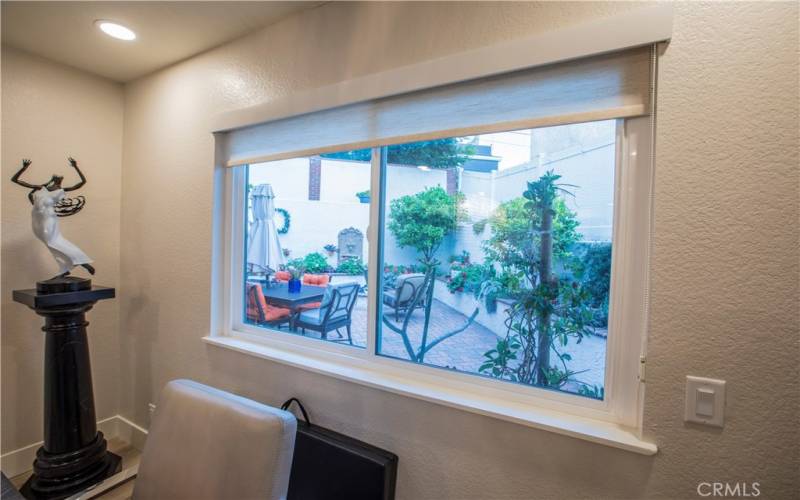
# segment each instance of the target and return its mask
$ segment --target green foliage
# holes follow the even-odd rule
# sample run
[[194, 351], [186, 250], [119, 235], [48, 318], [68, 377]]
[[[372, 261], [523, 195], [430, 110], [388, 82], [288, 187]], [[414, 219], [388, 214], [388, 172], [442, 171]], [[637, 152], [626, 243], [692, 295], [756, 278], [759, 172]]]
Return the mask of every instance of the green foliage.
[[383, 272], [383, 285], [390, 287], [394, 287], [396, 282], [397, 277], [403, 274], [418, 273], [426, 273], [426, 266], [421, 264], [392, 265], [388, 263], [384, 265]]
[[491, 265], [475, 264], [466, 264], [458, 270], [458, 272], [453, 276], [448, 284], [448, 288], [451, 293], [458, 292], [463, 292], [472, 293], [477, 296], [480, 291], [482, 283], [487, 280], [495, 277], [495, 270]]
[[[475, 150], [472, 146], [460, 143], [457, 138], [446, 138], [434, 140], [388, 146], [387, 154], [389, 163], [406, 165], [425, 166], [432, 168], [448, 168], [462, 165]], [[370, 161], [372, 152], [370, 148], [350, 151], [324, 154], [320, 156], [328, 158], [362, 161]]]
[[584, 396], [602, 400], [604, 397], [604, 387], [595, 385], [591, 386], [585, 384], [579, 385], [578, 392], [579, 394]]
[[470, 253], [464, 249], [461, 254], [457, 255], [453, 255], [448, 258], [448, 262], [452, 264], [460, 264], [462, 265], [469, 264], [470, 260]]
[[479, 372], [487, 374], [497, 378], [501, 378], [515, 382], [519, 382], [516, 370], [511, 367], [512, 362], [517, 361], [517, 354], [522, 346], [518, 336], [514, 335], [510, 335], [503, 339], [499, 339], [495, 348], [488, 351], [484, 354], [486, 360], [479, 368]]
[[[539, 248], [541, 239], [537, 229], [540, 223], [539, 216], [531, 210], [529, 200], [519, 197], [500, 204], [490, 219], [491, 225], [491, 237], [484, 242], [484, 248], [488, 261], [497, 263], [504, 268], [520, 271], [532, 278], [530, 270], [539, 260]], [[580, 238], [577, 229], [579, 223], [574, 212], [569, 209], [563, 199], [557, 198], [554, 203], [553, 232], [553, 257], [558, 261], [565, 261], [570, 255], [570, 249]]]
[[389, 221], [388, 226], [400, 247], [413, 247], [422, 254], [422, 262], [427, 265], [434, 265], [434, 255], [446, 236], [456, 228], [458, 222], [463, 216], [460, 206], [461, 195], [450, 196], [442, 187], [435, 187], [426, 189], [413, 195], [408, 195], [392, 200], [390, 204]]
[[354, 195], [359, 198], [366, 198], [370, 197], [370, 190], [366, 190], [355, 193], [357, 194]]
[[293, 280], [294, 279], [301, 279], [306, 270], [305, 265], [303, 259], [293, 259], [288, 262], [285, 268], [285, 270], [289, 272]]
[[[509, 293], [517, 300], [507, 311], [505, 338], [498, 340], [497, 347], [484, 355], [488, 360], [479, 368], [482, 373], [526, 384], [557, 388], [567, 383], [575, 373], [567, 368], [570, 355], [559, 351], [573, 337], [579, 344], [584, 336], [592, 331], [589, 326], [594, 314], [588, 304], [591, 298], [589, 289], [579, 282], [556, 277], [552, 271], [554, 262], [567, 261], [572, 247], [578, 240], [576, 215], [568, 209], [560, 195], [566, 192], [557, 183], [559, 176], [548, 172], [537, 180], [529, 183], [521, 198], [514, 199], [501, 205], [492, 217], [492, 237], [484, 244], [488, 262], [499, 265], [502, 270], [499, 279], [489, 280], [482, 287], [496, 292], [502, 279]], [[561, 366], [550, 363], [550, 353], [555, 354]]]
[[317, 252], [313, 252], [305, 256], [302, 260], [303, 265], [307, 273], [316, 274], [323, 273], [329, 270], [330, 267], [327, 261], [323, 255]]
[[589, 304], [594, 310], [593, 326], [606, 327], [608, 322], [609, 289], [610, 285], [612, 248], [611, 243], [583, 243], [577, 245], [576, 254], [572, 268], [576, 278], [580, 280], [589, 292], [590, 298]]
[[346, 274], [351, 275], [363, 275], [365, 268], [364, 264], [360, 258], [349, 258], [351, 259], [346, 259], [337, 267], [337, 272]]
[[302, 268], [303, 270], [305, 269], [304, 260], [301, 258], [295, 258], [289, 260], [286, 265], [286, 270], [293, 269], [298, 269]]

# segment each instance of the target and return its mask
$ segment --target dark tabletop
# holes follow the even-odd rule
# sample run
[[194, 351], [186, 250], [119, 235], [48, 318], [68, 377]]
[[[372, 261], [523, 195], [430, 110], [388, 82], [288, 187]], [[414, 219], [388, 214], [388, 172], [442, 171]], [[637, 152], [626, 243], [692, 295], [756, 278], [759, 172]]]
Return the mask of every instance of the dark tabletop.
[[313, 302], [319, 302], [323, 297], [327, 287], [303, 284], [299, 293], [289, 293], [287, 283], [272, 283], [267, 286], [261, 282], [261, 287], [265, 298], [268, 303], [278, 306], [293, 309], [301, 305]]

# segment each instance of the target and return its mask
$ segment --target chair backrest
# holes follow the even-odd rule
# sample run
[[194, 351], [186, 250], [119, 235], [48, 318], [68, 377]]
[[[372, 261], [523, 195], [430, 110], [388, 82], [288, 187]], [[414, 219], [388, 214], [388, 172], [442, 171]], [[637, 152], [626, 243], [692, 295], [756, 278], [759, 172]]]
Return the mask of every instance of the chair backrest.
[[291, 278], [291, 273], [287, 271], [277, 271], [275, 274], [275, 278], [277, 281], [288, 282]]
[[351, 314], [360, 290], [360, 284], [353, 282], [348, 282], [328, 286], [322, 300], [320, 308], [320, 319], [324, 322], [333, 319], [337, 319], [341, 317], [349, 317]]
[[303, 283], [306, 284], [318, 286], [327, 286], [330, 281], [330, 276], [327, 274], [303, 274]]
[[404, 303], [412, 299], [419, 288], [422, 286], [425, 279], [425, 275], [420, 273], [411, 273], [398, 276], [396, 283], [396, 295], [395, 299], [397, 303]]
[[247, 282], [247, 301], [246, 316], [249, 321], [257, 323], [264, 322], [266, 318], [267, 304], [260, 285], [258, 284]]
[[296, 429], [296, 419], [291, 413], [188, 380], [175, 380], [168, 383], [161, 392], [140, 463], [133, 496], [133, 500], [190, 499], [194, 500], [230, 498], [282, 499], [286, 496], [292, 462]]

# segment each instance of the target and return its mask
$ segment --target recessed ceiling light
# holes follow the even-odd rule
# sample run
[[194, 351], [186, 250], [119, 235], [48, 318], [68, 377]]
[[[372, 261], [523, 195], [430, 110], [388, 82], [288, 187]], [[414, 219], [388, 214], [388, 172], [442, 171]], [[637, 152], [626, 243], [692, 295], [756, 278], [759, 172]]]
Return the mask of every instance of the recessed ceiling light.
[[135, 40], [136, 34], [128, 28], [120, 24], [104, 20], [95, 20], [95, 25], [106, 34], [114, 38], [127, 41]]

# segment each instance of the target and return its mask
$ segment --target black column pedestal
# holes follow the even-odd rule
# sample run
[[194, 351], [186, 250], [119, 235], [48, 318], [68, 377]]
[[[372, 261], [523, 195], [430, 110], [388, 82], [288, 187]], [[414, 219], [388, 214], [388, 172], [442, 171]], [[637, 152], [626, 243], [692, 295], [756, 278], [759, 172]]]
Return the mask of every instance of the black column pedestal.
[[83, 278], [65, 277], [37, 283], [37, 290], [14, 290], [14, 300], [28, 306], [45, 319], [44, 404], [44, 444], [38, 451], [33, 465], [34, 473], [20, 491], [28, 499], [59, 499], [73, 495], [121, 471], [121, 458], [107, 450], [104, 435], [97, 431], [87, 333], [85, 315], [98, 300], [109, 299], [116, 295], [113, 288], [91, 286], [91, 281]]

